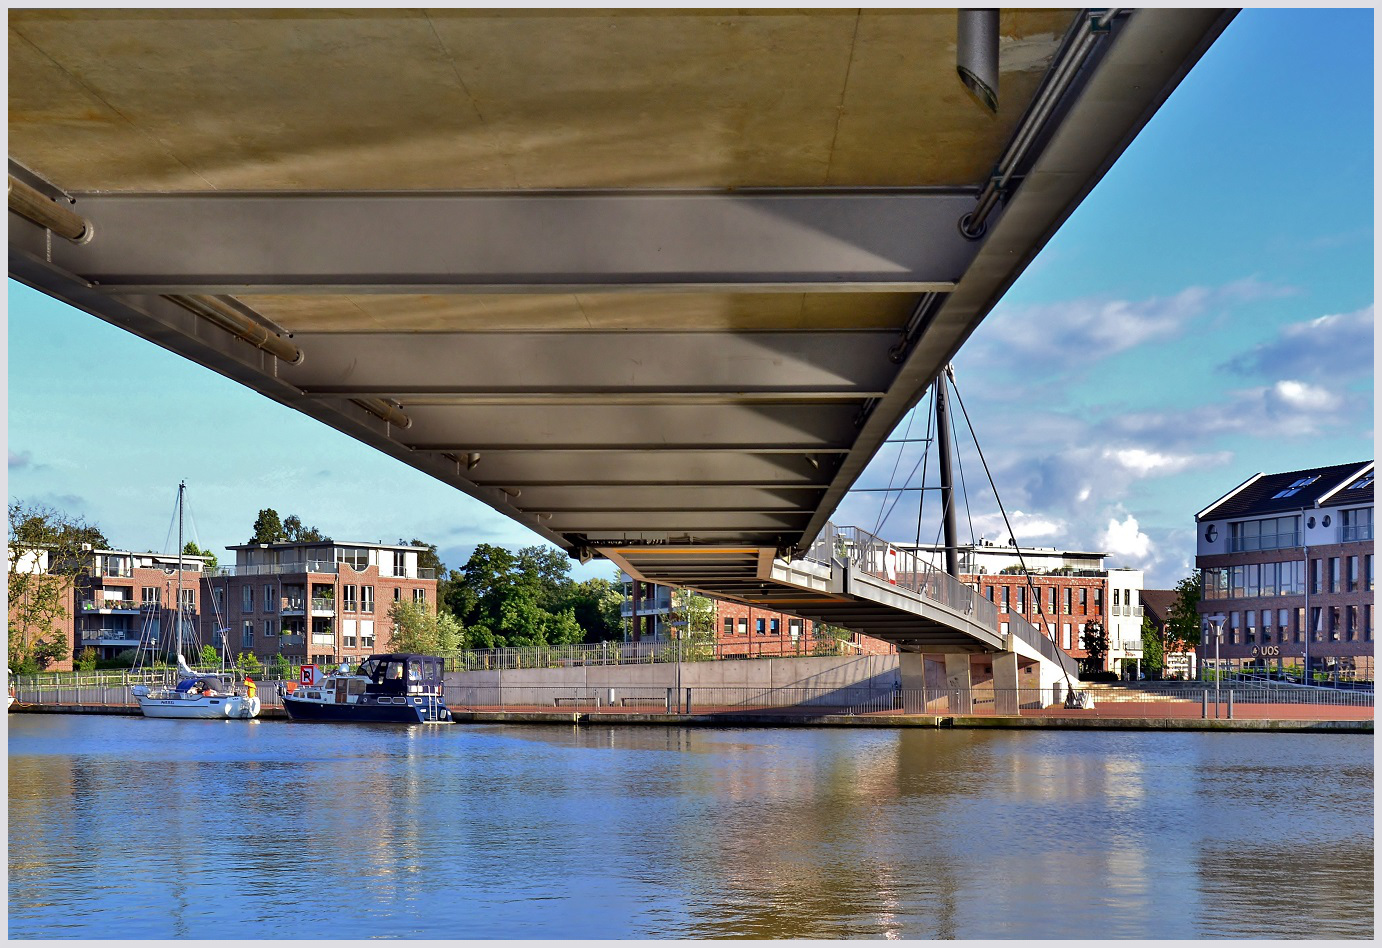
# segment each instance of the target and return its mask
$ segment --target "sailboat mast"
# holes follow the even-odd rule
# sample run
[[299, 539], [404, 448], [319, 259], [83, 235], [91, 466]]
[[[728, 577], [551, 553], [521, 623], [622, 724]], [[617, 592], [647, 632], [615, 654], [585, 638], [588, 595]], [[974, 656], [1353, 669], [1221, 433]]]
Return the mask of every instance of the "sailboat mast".
[[178, 549], [177, 590], [175, 604], [175, 620], [177, 624], [176, 639], [177, 654], [181, 657], [183, 616], [182, 605], [183, 559], [184, 542], [183, 537], [183, 494], [185, 490], [185, 481], [179, 483], [178, 496]]

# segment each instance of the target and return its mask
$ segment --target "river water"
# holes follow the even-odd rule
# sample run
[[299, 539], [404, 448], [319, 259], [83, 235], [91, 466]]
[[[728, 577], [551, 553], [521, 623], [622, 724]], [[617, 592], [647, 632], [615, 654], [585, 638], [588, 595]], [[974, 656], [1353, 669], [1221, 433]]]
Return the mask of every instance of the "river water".
[[364, 726], [268, 721], [163, 721], [121, 717], [9, 715], [9, 936], [21, 938], [895, 938], [1161, 938], [1254, 937], [1371, 938], [1373, 931], [1373, 742], [1371, 736], [1237, 733], [829, 729], [688, 729], [624, 726]]

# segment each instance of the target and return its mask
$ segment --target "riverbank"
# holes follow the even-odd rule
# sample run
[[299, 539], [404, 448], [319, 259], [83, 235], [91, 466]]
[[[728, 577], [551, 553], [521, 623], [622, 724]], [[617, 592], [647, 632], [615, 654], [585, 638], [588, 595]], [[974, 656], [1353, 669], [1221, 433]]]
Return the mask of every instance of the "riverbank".
[[[1108, 717], [1080, 711], [1062, 713], [1053, 710], [1027, 715], [976, 714], [972, 715], [867, 713], [863, 714], [818, 713], [810, 710], [746, 711], [721, 711], [685, 714], [607, 709], [601, 711], [489, 710], [451, 710], [457, 724], [551, 724], [677, 727], [787, 727], [872, 728], [1045, 729], [1180, 731], [1214, 731], [1374, 733], [1373, 719], [1316, 718], [1289, 718], [1209, 719], [1178, 717]], [[10, 713], [139, 716], [137, 705], [15, 705]], [[290, 720], [282, 707], [263, 707], [260, 720]]]

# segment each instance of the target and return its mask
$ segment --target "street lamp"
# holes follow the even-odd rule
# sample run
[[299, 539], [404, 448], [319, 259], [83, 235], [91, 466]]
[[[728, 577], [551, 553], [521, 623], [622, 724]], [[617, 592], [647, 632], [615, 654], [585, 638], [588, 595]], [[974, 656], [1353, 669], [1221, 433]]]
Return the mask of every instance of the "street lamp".
[[1207, 621], [1213, 625], [1215, 633], [1215, 660], [1216, 682], [1215, 694], [1216, 716], [1220, 698], [1220, 685], [1222, 674], [1219, 651], [1220, 643], [1222, 636], [1222, 629], [1227, 617], [1221, 613], [1205, 617]]

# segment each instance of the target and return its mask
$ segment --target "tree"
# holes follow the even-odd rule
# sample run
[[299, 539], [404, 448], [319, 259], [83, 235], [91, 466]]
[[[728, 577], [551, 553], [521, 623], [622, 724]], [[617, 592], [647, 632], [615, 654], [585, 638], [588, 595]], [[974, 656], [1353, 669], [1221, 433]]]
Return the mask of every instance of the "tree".
[[1178, 652], [1199, 645], [1201, 641], [1201, 621], [1198, 608], [1201, 596], [1201, 573], [1196, 569], [1191, 575], [1178, 582], [1174, 590], [1175, 596], [1168, 614], [1168, 628], [1165, 647], [1167, 651]]
[[464, 645], [464, 630], [449, 613], [442, 611], [435, 612], [424, 603], [401, 600], [391, 604], [388, 614], [394, 625], [389, 648], [394, 651], [436, 655], [452, 653]]
[[560, 607], [571, 610], [583, 631], [583, 640], [589, 642], [622, 639], [623, 620], [620, 606], [625, 598], [623, 584], [599, 577], [571, 584]]
[[183, 553], [189, 555], [206, 557], [206, 565], [209, 570], [213, 570], [217, 568], [218, 564], [218, 559], [215, 554], [209, 550], [201, 548], [194, 542], [189, 540], [184, 546]]
[[72, 518], [52, 508], [15, 501], [9, 504], [8, 565], [8, 610], [9, 618], [8, 665], [11, 672], [34, 672], [71, 655], [68, 635], [62, 623], [70, 615], [64, 603], [78, 576], [87, 571], [90, 548], [106, 548], [109, 544], [99, 529], [80, 518]]
[[270, 662], [268, 670], [271, 677], [275, 680], [284, 681], [289, 679], [292, 674], [292, 668], [291, 664], [283, 654], [277, 653]]
[[87, 646], [81, 650], [79, 654], [74, 658], [74, 669], [80, 671], [95, 671], [98, 658], [97, 650], [93, 647]]
[[330, 542], [330, 538], [325, 536], [315, 527], [304, 527], [300, 518], [295, 515], [289, 515], [283, 522], [284, 539], [293, 542]]
[[200, 653], [200, 663], [204, 666], [214, 666], [219, 664], [220, 660], [220, 655], [214, 645], [207, 644], [202, 646]]
[[813, 628], [813, 639], [812, 654], [816, 656], [834, 656], [842, 654], [845, 649], [844, 642], [851, 641], [853, 633], [849, 629], [837, 626], [833, 626], [817, 622]]
[[700, 661], [712, 659], [714, 654], [716, 612], [714, 601], [707, 597], [690, 589], [681, 588], [673, 590], [671, 597], [671, 620], [679, 640], [678, 654], [684, 661]]
[[263, 669], [263, 665], [252, 652], [247, 652], [241, 651], [235, 662], [235, 667], [245, 675], [262, 675]]
[[1102, 672], [1109, 649], [1109, 638], [1101, 623], [1092, 621], [1085, 624], [1082, 630], [1081, 639], [1082, 648], [1087, 652], [1087, 656], [1084, 660], [1086, 672]]
[[1165, 668], [1165, 657], [1161, 633], [1150, 617], [1144, 614], [1141, 629], [1142, 651], [1142, 660], [1149, 677], [1161, 678]]
[[272, 508], [266, 508], [260, 510], [253, 526], [253, 534], [248, 542], [253, 544], [278, 542], [287, 539], [287, 534], [276, 510]]

